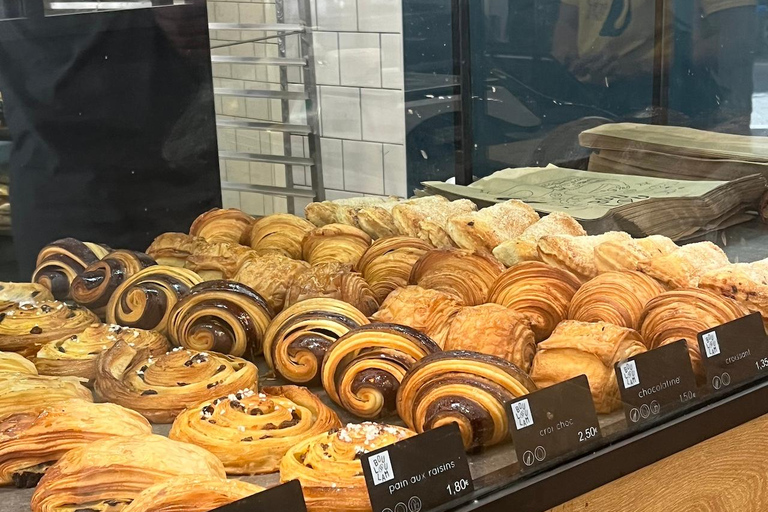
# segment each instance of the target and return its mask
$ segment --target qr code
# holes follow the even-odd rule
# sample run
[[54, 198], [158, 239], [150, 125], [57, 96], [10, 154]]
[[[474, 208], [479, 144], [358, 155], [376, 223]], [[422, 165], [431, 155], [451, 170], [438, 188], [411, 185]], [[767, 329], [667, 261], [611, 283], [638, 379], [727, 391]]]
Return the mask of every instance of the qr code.
[[636, 361], [629, 361], [621, 365], [621, 372], [625, 389], [627, 389], [637, 385], [640, 383], [636, 365]]
[[389, 481], [395, 478], [394, 477], [390, 457], [388, 451], [385, 451], [374, 456], [370, 457], [368, 461], [371, 469], [374, 485], [378, 485]]
[[704, 342], [706, 357], [709, 358], [720, 354], [720, 349], [716, 333], [713, 331], [703, 334], [702, 338]]
[[513, 416], [517, 430], [533, 425], [534, 422], [529, 404], [527, 398], [512, 405]]

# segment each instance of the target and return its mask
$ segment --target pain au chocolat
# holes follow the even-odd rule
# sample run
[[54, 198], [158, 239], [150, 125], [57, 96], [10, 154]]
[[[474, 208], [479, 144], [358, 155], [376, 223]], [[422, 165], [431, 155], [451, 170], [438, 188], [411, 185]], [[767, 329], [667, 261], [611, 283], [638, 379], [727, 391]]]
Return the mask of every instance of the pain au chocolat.
[[244, 262], [233, 279], [251, 288], [266, 300], [273, 312], [278, 313], [283, 309], [288, 289], [296, 276], [310, 267], [308, 263], [304, 261], [292, 259], [278, 252], [273, 252], [250, 258]]
[[354, 271], [351, 265], [335, 262], [314, 265], [298, 273], [294, 278], [286, 293], [285, 304], [286, 308], [310, 298], [326, 298], [339, 300], [349, 303], [367, 315], [371, 315], [378, 310], [379, 304], [370, 285], [363, 279], [362, 275]]
[[70, 377], [60, 377], [42, 376], [26, 373], [3, 371], [0, 375], [0, 420], [15, 414], [41, 410], [48, 405], [54, 405], [70, 399], [93, 401], [92, 392], [82, 385], [82, 379]]
[[36, 263], [36, 268], [31, 279], [33, 283], [39, 284], [50, 290], [54, 297], [59, 300], [64, 300], [70, 298], [70, 287], [73, 280], [90, 265], [109, 253], [110, 249], [104, 246], [88, 242], [82, 242], [73, 238], [65, 238], [53, 242], [42, 249], [38, 255]]
[[253, 250], [245, 246], [227, 242], [219, 242], [217, 243], [207, 243], [198, 245], [195, 250], [187, 259], [184, 266], [198, 274], [205, 280], [230, 279], [235, 276], [245, 262], [256, 255]]

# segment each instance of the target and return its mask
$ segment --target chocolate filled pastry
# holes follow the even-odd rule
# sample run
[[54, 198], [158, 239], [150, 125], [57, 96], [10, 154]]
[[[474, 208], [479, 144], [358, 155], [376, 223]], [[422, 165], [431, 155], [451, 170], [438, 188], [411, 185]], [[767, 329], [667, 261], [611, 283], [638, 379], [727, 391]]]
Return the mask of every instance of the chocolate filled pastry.
[[286, 309], [276, 316], [268, 328], [264, 343], [264, 357], [269, 367], [287, 381], [299, 384], [320, 384], [320, 368], [327, 349], [338, 339], [352, 329], [370, 323], [366, 315], [348, 303], [333, 299], [308, 299]]
[[451, 217], [476, 211], [477, 207], [472, 201], [465, 199], [450, 201], [440, 196], [429, 196], [401, 203], [394, 207], [392, 211], [393, 220], [399, 234], [421, 238], [437, 248], [443, 248], [456, 247], [447, 230], [448, 221]]
[[226, 242], [247, 245], [249, 244], [250, 231], [254, 222], [254, 218], [240, 210], [232, 208], [228, 209], [213, 208], [197, 217], [190, 228], [190, 235], [202, 238], [211, 243]]
[[259, 219], [253, 224], [250, 235], [250, 247], [261, 255], [272, 252], [276, 252], [297, 260], [302, 258], [302, 242], [306, 234], [314, 230], [316, 226], [304, 219], [290, 214], [274, 214]]
[[360, 455], [398, 442], [414, 436], [416, 433], [401, 427], [367, 422], [360, 424], [349, 424], [341, 429], [335, 429], [299, 442], [288, 451], [280, 463], [280, 480], [284, 483], [297, 479], [301, 484], [308, 512], [373, 512], [366, 487]]
[[536, 349], [535, 336], [529, 325], [528, 319], [523, 315], [509, 308], [496, 304], [485, 304], [477, 306], [461, 308], [451, 321], [446, 341], [444, 347], [445, 351], [469, 350], [495, 356], [513, 363], [525, 372], [529, 371]]
[[18, 304], [35, 303], [54, 300], [53, 295], [49, 289], [42, 285], [35, 283], [0, 282], [0, 302], [6, 303]]
[[579, 222], [569, 215], [561, 212], [553, 212], [527, 227], [520, 235], [502, 242], [493, 249], [493, 255], [508, 267], [527, 261], [539, 261], [538, 248], [538, 242], [543, 236], [556, 235], [587, 236], [587, 234]]
[[103, 317], [107, 304], [117, 288], [125, 279], [150, 266], [156, 265], [155, 261], [144, 253], [125, 250], [118, 250], [109, 253], [100, 260], [91, 264], [72, 281], [70, 293], [73, 300]]
[[263, 338], [273, 315], [270, 307], [260, 295], [245, 285], [234, 281], [207, 281], [193, 287], [174, 307], [170, 315], [168, 325], [168, 336], [174, 345], [201, 351], [211, 351], [254, 360], [256, 355], [261, 353]]
[[429, 252], [422, 256], [413, 267], [409, 281], [413, 284], [426, 288], [438, 290], [455, 296], [466, 305], [470, 306], [482, 304], [487, 302], [489, 291], [493, 283], [505, 269], [503, 265], [493, 257], [458, 249], [437, 249]]
[[237, 244], [225, 242], [218, 243], [207, 243], [198, 245], [196, 249], [187, 259], [185, 263], [185, 268], [194, 271], [204, 280], [230, 279], [234, 277], [245, 262], [257, 254], [248, 247]]
[[458, 312], [463, 304], [453, 295], [439, 291], [415, 286], [409, 286], [395, 290], [386, 298], [378, 312], [372, 316], [373, 321], [399, 324], [408, 326], [425, 334], [441, 347], [444, 346], [452, 319]]
[[36, 268], [30, 281], [41, 285], [50, 290], [54, 297], [59, 300], [64, 300], [70, 298], [70, 286], [73, 280], [88, 266], [106, 255], [111, 250], [104, 246], [88, 242], [82, 242], [73, 238], [65, 238], [53, 242], [42, 249], [38, 255], [36, 262]]
[[303, 440], [341, 426], [337, 415], [305, 387], [291, 386], [264, 388], [260, 394], [245, 389], [235, 394], [200, 403], [182, 412], [174, 422], [169, 435], [171, 439], [189, 443], [205, 448], [221, 460], [228, 474], [245, 475], [272, 473], [277, 471], [282, 458], [289, 449]]
[[256, 366], [245, 360], [231, 356], [178, 348], [161, 356], [151, 357], [146, 349], [138, 351], [123, 342], [119, 342], [100, 357], [95, 389], [102, 398], [137, 411], [154, 423], [171, 423], [182, 410], [198, 403], [247, 388], [256, 389], [258, 374]]
[[708, 272], [729, 265], [729, 261], [724, 251], [710, 241], [695, 243], [683, 246], [677, 250], [670, 253], [652, 258], [638, 263], [638, 270], [660, 281], [670, 289], [691, 288], [698, 286], [700, 278]]
[[311, 298], [327, 298], [340, 300], [349, 303], [369, 317], [378, 310], [379, 305], [371, 287], [359, 273], [354, 271], [351, 265], [339, 263], [326, 263], [312, 266], [296, 275], [287, 292], [285, 302], [285, 308]]
[[111, 297], [106, 310], [106, 318], [108, 323], [148, 330], [155, 330], [164, 334], [166, 333], [170, 312], [178, 301], [193, 287], [203, 281], [199, 275], [190, 270], [173, 266], [156, 265], [147, 268], [135, 274], [123, 282]]
[[306, 235], [302, 243], [302, 249], [303, 259], [313, 265], [317, 264], [337, 262], [355, 266], [363, 254], [371, 244], [371, 238], [363, 231], [355, 227], [343, 224], [331, 224], [314, 229]]
[[598, 273], [626, 270], [634, 271], [638, 269], [638, 263], [652, 258], [669, 254], [680, 248], [670, 239], [660, 235], [654, 235], [643, 238], [626, 241], [611, 241], [605, 242], [595, 247], [595, 259]]
[[56, 301], [49, 301], [33, 304], [24, 304], [5, 309], [0, 315], [0, 351], [16, 352], [25, 357], [32, 359], [42, 346], [50, 341], [81, 332], [91, 324], [99, 321], [97, 316], [85, 308]]
[[97, 441], [68, 452], [48, 470], [38, 485], [31, 501], [31, 512], [72, 512], [77, 511], [120, 512], [145, 490], [155, 485], [180, 476], [192, 476], [224, 479], [226, 475], [222, 464], [216, 457], [205, 450], [195, 446], [170, 440], [162, 436], [152, 434], [129, 437], [113, 437]]
[[162, 234], [157, 237], [145, 252], [156, 261], [160, 265], [180, 267], [184, 267], [187, 259], [192, 253], [196, 251], [198, 246], [208, 243], [203, 238], [195, 237], [182, 233], [171, 232]]
[[70, 377], [55, 377], [5, 371], [0, 373], [0, 420], [14, 414], [32, 411], [39, 411], [49, 405], [55, 405], [70, 399], [93, 400], [92, 393], [82, 385], [82, 379]]
[[428, 243], [414, 237], [399, 237], [385, 238], [378, 240], [363, 254], [356, 267], [373, 290], [378, 302], [382, 303], [391, 292], [397, 288], [407, 286], [413, 265], [426, 253], [433, 248]]
[[159, 356], [170, 350], [170, 345], [166, 337], [155, 331], [136, 329], [107, 324], [93, 324], [80, 333], [66, 336], [43, 345], [37, 354], [35, 363], [40, 373], [44, 375], [80, 377], [92, 382], [96, 377], [99, 357], [102, 353], [121, 340], [137, 350], [146, 348], [152, 356]]
[[489, 302], [500, 304], [514, 310], [527, 318], [538, 342], [546, 339], [560, 322], [566, 318], [571, 300], [581, 284], [578, 278], [569, 272], [540, 262], [525, 262], [508, 269], [496, 280], [489, 293]]
[[38, 371], [34, 363], [33, 363], [19, 354], [11, 352], [0, 352], [0, 372], [12, 372], [33, 375], [38, 375]]
[[631, 243], [632, 238], [629, 234], [622, 232], [609, 232], [599, 235], [589, 236], [551, 235], [540, 238], [537, 247], [540, 260], [552, 266], [566, 270], [578, 277], [583, 283], [597, 276], [598, 272], [595, 254], [595, 248], [603, 243], [611, 241], [621, 243]]
[[263, 487], [239, 480], [229, 480], [207, 476], [181, 476], [165, 480], [141, 492], [122, 512], [207, 512], [264, 491]]
[[447, 231], [455, 244], [461, 248], [490, 255], [495, 248], [502, 243], [519, 236], [530, 226], [539, 221], [539, 216], [533, 208], [518, 200], [508, 200], [474, 212], [453, 216], [447, 221]]
[[741, 263], [733, 264], [705, 273], [699, 281], [699, 288], [711, 291], [734, 300], [751, 312], [759, 312], [762, 316], [766, 332], [768, 332], [768, 259], [750, 263]]
[[604, 273], [584, 284], [573, 297], [569, 307], [568, 318], [574, 320], [586, 322], [604, 322], [637, 330], [640, 330], [640, 319], [645, 305], [652, 299], [665, 291], [664, 287], [657, 281], [642, 273], [631, 271], [617, 271]]
[[151, 434], [151, 426], [140, 414], [113, 404], [96, 404], [85, 400], [71, 399], [43, 408], [41, 412], [32, 410], [11, 415], [0, 421], [0, 485], [14, 484], [18, 488], [33, 488], [48, 468], [70, 450], [80, 448], [98, 440], [118, 436], [130, 437]]
[[536, 386], [524, 371], [508, 361], [489, 355], [466, 351], [447, 351], [433, 354], [424, 358], [410, 370], [401, 384], [397, 398], [397, 409], [401, 419], [412, 429], [420, 433], [455, 422], [459, 427], [466, 450], [495, 445], [505, 440], [508, 435], [508, 422], [505, 403], [536, 390]]
[[233, 280], [244, 284], [250, 287], [265, 299], [275, 313], [279, 312], [283, 309], [288, 288], [295, 277], [300, 273], [311, 266], [306, 262], [289, 258], [280, 253], [276, 252], [250, 258], [242, 265]]
[[375, 323], [353, 329], [338, 340], [327, 350], [322, 368], [322, 384], [328, 395], [334, 402], [356, 416], [367, 419], [373, 419], [390, 414], [396, 410], [396, 397], [400, 383], [409, 369], [425, 356], [441, 351], [440, 347], [427, 336], [409, 327], [397, 324]]
[[587, 376], [596, 411], [601, 414], [606, 414], [618, 409], [622, 405], [614, 369], [616, 363], [647, 350], [638, 331], [601, 322], [590, 323], [568, 320], [561, 323], [547, 340], [539, 344], [530, 375], [538, 387], [543, 388], [566, 381], [582, 374]]

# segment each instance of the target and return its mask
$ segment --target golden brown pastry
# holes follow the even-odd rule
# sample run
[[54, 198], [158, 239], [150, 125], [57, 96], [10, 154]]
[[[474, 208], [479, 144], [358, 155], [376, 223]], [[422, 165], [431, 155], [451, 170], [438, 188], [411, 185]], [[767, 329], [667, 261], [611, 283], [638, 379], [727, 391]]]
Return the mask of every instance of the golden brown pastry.
[[362, 275], [353, 271], [352, 265], [339, 263], [326, 263], [312, 266], [296, 275], [289, 288], [285, 300], [285, 308], [311, 298], [330, 298], [347, 302], [367, 315], [371, 315], [378, 310], [379, 304], [370, 285], [363, 279]]
[[55, 405], [69, 399], [79, 399], [89, 401], [93, 400], [91, 392], [81, 384], [81, 379], [70, 377], [58, 377], [42, 376], [6, 371], [0, 373], [0, 420], [17, 413], [32, 411], [38, 411], [49, 405]]
[[0, 372], [10, 372], [21, 373], [31, 375], [39, 375], [34, 363], [33, 363], [19, 354], [11, 352], [0, 352]]
[[407, 201], [394, 207], [392, 211], [393, 220], [399, 234], [421, 238], [438, 248], [454, 247], [454, 243], [446, 230], [450, 218], [454, 216], [472, 212], [478, 209], [474, 203], [466, 199], [462, 199], [455, 201], [450, 201], [439, 196], [431, 196], [412, 201]]
[[182, 410], [200, 402], [248, 388], [257, 389], [258, 370], [254, 364], [232, 356], [178, 348], [161, 356], [151, 357], [146, 349], [138, 351], [123, 342], [118, 342], [100, 357], [95, 387], [99, 395], [109, 401], [137, 411], [151, 421], [158, 423], [171, 423]]
[[406, 373], [423, 357], [441, 350], [439, 346], [427, 336], [409, 327], [396, 324], [376, 323], [352, 329], [337, 341], [327, 350], [322, 368], [322, 384], [331, 399], [346, 410], [356, 416], [367, 419], [373, 419], [395, 412], [397, 390]]
[[31, 281], [41, 285], [50, 290], [54, 297], [59, 300], [69, 299], [70, 287], [73, 280], [89, 265], [97, 261], [108, 253], [110, 249], [94, 243], [86, 242], [81, 242], [73, 238], [65, 238], [51, 243], [43, 248], [38, 255], [35, 269]]
[[598, 272], [596, 264], [595, 248], [601, 244], [610, 241], [622, 243], [628, 243], [633, 239], [625, 232], [608, 232], [600, 235], [588, 236], [552, 235], [540, 237], [537, 247], [540, 260], [552, 266], [566, 270], [572, 273], [583, 282], [597, 276]]
[[141, 492], [122, 512], [207, 512], [264, 491], [263, 487], [239, 480], [229, 480], [208, 476], [179, 476], [161, 482]]
[[48, 468], [70, 450], [80, 448], [98, 440], [118, 436], [130, 437], [151, 434], [151, 426], [140, 414], [113, 404], [96, 404], [86, 400], [70, 399], [45, 407], [41, 411], [33, 410], [17, 413], [0, 420], [0, 485], [14, 484], [17, 488], [30, 488], [35, 486]]
[[172, 233], [160, 234], [152, 243], [147, 250], [146, 253], [156, 261], [160, 265], [180, 267], [184, 267], [187, 259], [191, 254], [197, 250], [198, 246], [208, 244], [205, 240], [199, 237], [195, 237], [182, 233]]
[[222, 243], [207, 243], [198, 245], [194, 252], [188, 257], [184, 267], [195, 272], [204, 280], [230, 279], [235, 276], [243, 264], [257, 254], [248, 247], [237, 244], [224, 242]]
[[333, 299], [318, 298], [305, 300], [285, 309], [274, 318], [267, 331], [264, 341], [264, 356], [269, 367], [287, 381], [299, 384], [320, 383], [320, 368], [327, 349], [339, 338], [352, 329], [370, 323], [366, 315], [348, 303]]
[[19, 304], [34, 303], [55, 300], [49, 289], [42, 285], [33, 283], [0, 282], [0, 302], [7, 302]]
[[249, 245], [250, 230], [255, 219], [238, 209], [224, 209], [214, 208], [197, 217], [190, 228], [190, 236], [200, 237], [211, 243], [227, 242], [238, 244]]
[[394, 207], [403, 203], [399, 201], [387, 201], [359, 209], [357, 213], [357, 220], [360, 228], [375, 240], [383, 238], [398, 236], [400, 234], [395, 224], [392, 214]]
[[407, 286], [412, 268], [421, 256], [433, 248], [428, 243], [414, 237], [397, 237], [378, 239], [363, 255], [357, 264], [357, 269], [372, 288], [378, 302], [382, 303], [391, 292], [397, 288]]
[[361, 424], [349, 424], [341, 429], [335, 429], [302, 441], [289, 450], [280, 463], [280, 482], [298, 480], [301, 484], [307, 506], [308, 512], [372, 512], [364, 478], [360, 454], [370, 452], [414, 436], [413, 432], [401, 427], [366, 422]]
[[645, 305], [652, 299], [665, 291], [664, 287], [657, 281], [642, 273], [631, 271], [621, 271], [604, 273], [589, 281], [580, 288], [573, 297], [569, 307], [568, 318], [584, 322], [605, 322], [636, 330], [640, 330], [640, 319]]
[[152, 434], [132, 437], [113, 437], [97, 441], [68, 452], [48, 470], [36, 489], [31, 502], [32, 512], [72, 512], [77, 511], [120, 512], [143, 491], [150, 487], [178, 476], [189, 475], [222, 479], [226, 476], [221, 462], [207, 451], [195, 446], [170, 440], [161, 436]]
[[355, 227], [343, 224], [329, 224], [313, 230], [306, 235], [302, 243], [302, 249], [303, 259], [313, 265], [318, 264], [336, 262], [349, 264], [355, 266], [363, 254], [371, 244], [371, 238], [363, 231]]
[[206, 281], [195, 286], [176, 304], [170, 314], [168, 325], [168, 336], [174, 345], [201, 351], [212, 351], [255, 360], [255, 356], [261, 353], [263, 338], [273, 315], [269, 306], [260, 295], [245, 285], [232, 281]]
[[449, 219], [447, 225], [447, 231], [454, 243], [461, 248], [490, 255], [495, 248], [502, 243], [519, 236], [529, 227], [539, 220], [539, 216], [533, 208], [518, 200], [508, 200], [474, 212], [454, 216]]
[[659, 256], [664, 256], [678, 249], [677, 245], [669, 238], [659, 235], [653, 235], [645, 238], [621, 241], [611, 241], [605, 242], [595, 247], [595, 255], [596, 265], [599, 273], [613, 271], [628, 270], [635, 271], [639, 262]]
[[290, 448], [303, 440], [341, 426], [337, 415], [305, 387], [294, 386], [264, 388], [261, 393], [246, 390], [210, 401], [206, 401], [189, 408], [180, 414], [174, 422], [169, 435], [171, 439], [189, 443], [205, 448], [221, 460], [228, 474], [245, 475], [272, 473], [279, 469], [280, 460]]
[[419, 259], [413, 267], [409, 281], [413, 284], [426, 288], [434, 289], [453, 295], [466, 305], [470, 306], [482, 304], [488, 301], [488, 293], [493, 283], [504, 270], [504, 266], [493, 257], [460, 249], [437, 249], [427, 253]]
[[568, 320], [559, 324], [550, 337], [538, 345], [538, 351], [533, 362], [531, 377], [540, 389], [565, 381], [583, 374], [587, 376], [596, 411], [601, 414], [607, 414], [621, 407], [621, 400], [614, 367], [617, 362], [647, 351], [640, 334], [634, 330], [602, 322], [591, 323]]
[[701, 278], [699, 282], [699, 288], [704, 289], [734, 300], [751, 312], [759, 312], [762, 316], [766, 332], [768, 332], [768, 260], [763, 260], [758, 262], [733, 264], [707, 272]]
[[277, 252], [293, 259], [302, 259], [302, 242], [306, 234], [315, 229], [315, 225], [302, 218], [289, 214], [274, 214], [259, 219], [253, 224], [250, 236], [250, 247], [261, 255], [272, 252]]
[[488, 447], [504, 441], [508, 435], [507, 402], [536, 390], [536, 386], [526, 373], [510, 362], [490, 355], [467, 351], [444, 351], [425, 357], [410, 370], [401, 384], [397, 398], [397, 410], [402, 420], [412, 429], [419, 433], [455, 422], [459, 427], [466, 450], [480, 447]]
[[724, 251], [710, 241], [690, 244], [681, 247], [677, 250], [665, 255], [655, 257], [638, 263], [638, 270], [660, 281], [670, 289], [676, 289], [698, 286], [699, 280], [705, 273], [729, 265], [729, 261]]
[[275, 313], [279, 312], [283, 309], [288, 288], [295, 277], [301, 272], [309, 268], [309, 264], [303, 261], [289, 258], [280, 253], [274, 252], [251, 258], [245, 261], [233, 279], [250, 287], [265, 299]]
[[554, 235], [587, 236], [586, 230], [570, 215], [560, 212], [553, 212], [527, 227], [520, 235], [504, 241], [493, 249], [493, 255], [508, 267], [527, 261], [539, 261], [538, 248], [538, 240], [545, 236]]
[[386, 198], [380, 197], [355, 197], [357, 198], [341, 199], [330, 201], [316, 202], [308, 204], [305, 208], [305, 215], [306, 219], [315, 225], [321, 227], [329, 224], [338, 223], [359, 227], [357, 215], [360, 210], [367, 207], [382, 204], [388, 202], [397, 202], [397, 198], [391, 197]]

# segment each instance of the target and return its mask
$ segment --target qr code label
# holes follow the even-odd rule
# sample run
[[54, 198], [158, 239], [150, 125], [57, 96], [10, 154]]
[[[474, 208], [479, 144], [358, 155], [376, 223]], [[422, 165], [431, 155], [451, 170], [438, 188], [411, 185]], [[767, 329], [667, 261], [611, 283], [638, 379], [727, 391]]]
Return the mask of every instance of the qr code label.
[[636, 361], [629, 361], [621, 365], [621, 372], [625, 390], [628, 389], [639, 384], [640, 383], [636, 365]]
[[368, 461], [371, 469], [374, 485], [378, 485], [394, 479], [394, 477], [390, 457], [387, 450], [372, 457]]
[[532, 425], [534, 422], [528, 400], [528, 398], [512, 404], [513, 415], [517, 431]]
[[706, 355], [707, 359], [720, 354], [720, 349], [716, 333], [713, 331], [706, 333], [701, 337], [703, 338]]

